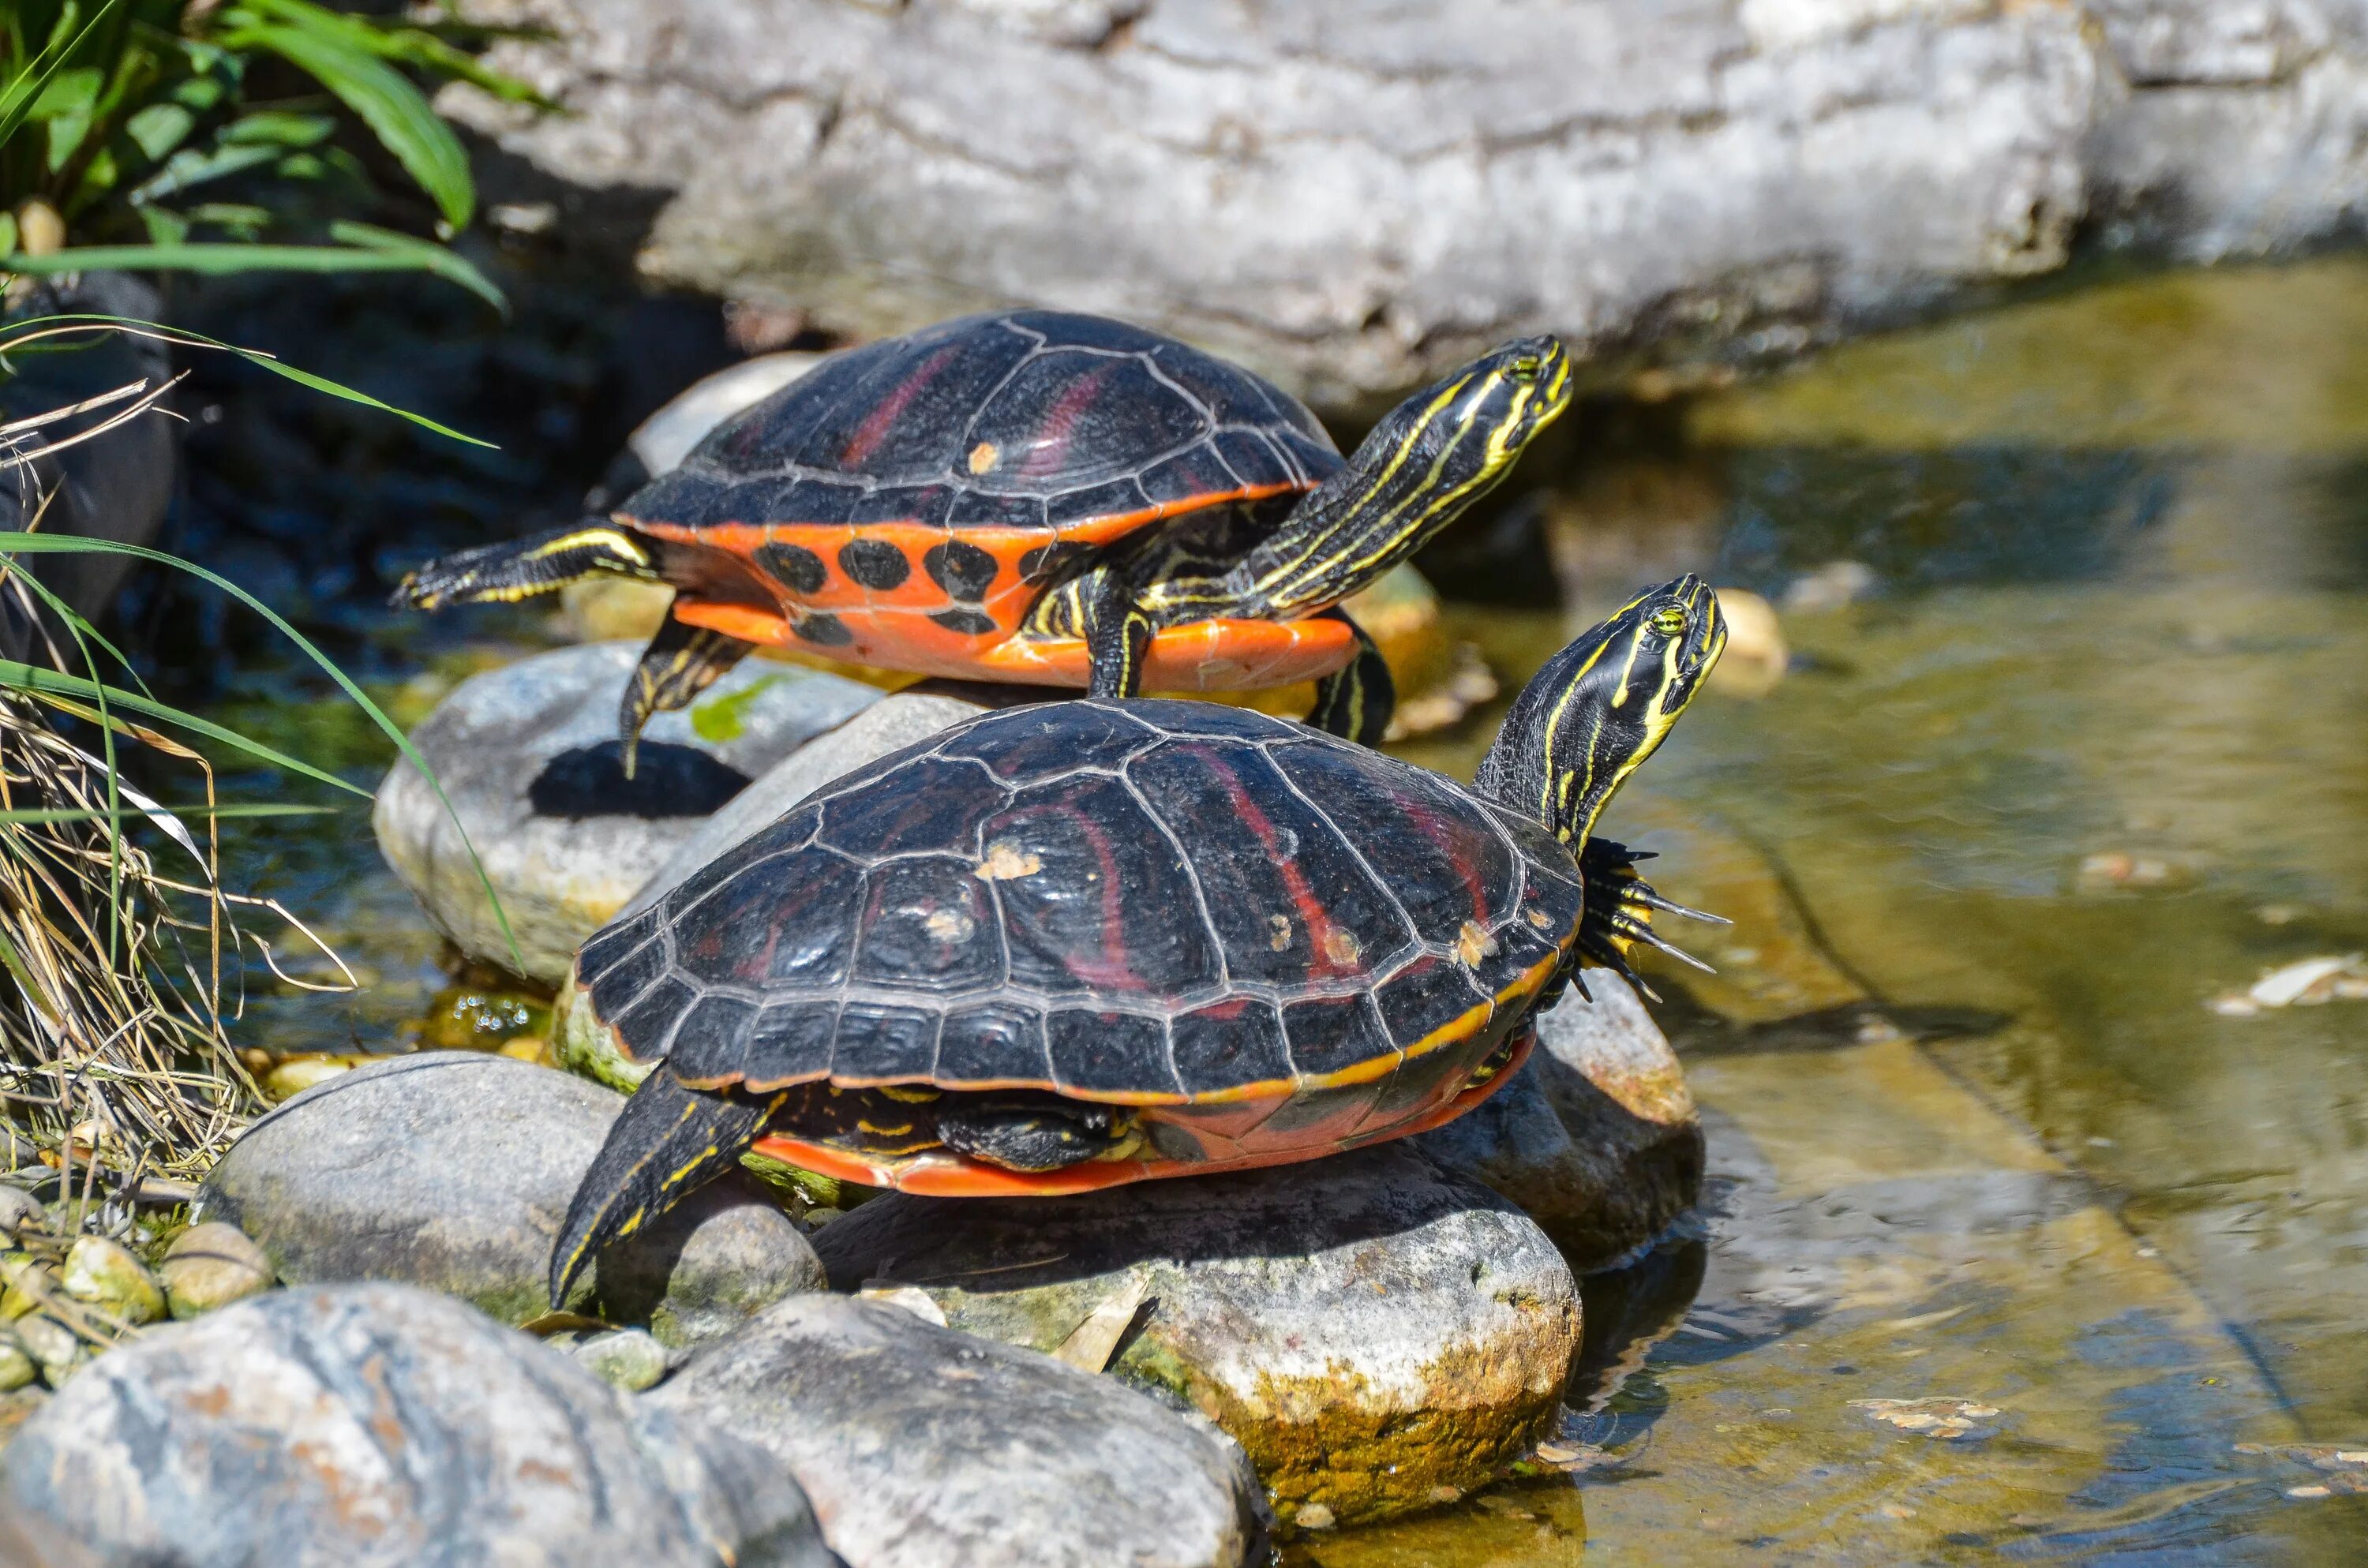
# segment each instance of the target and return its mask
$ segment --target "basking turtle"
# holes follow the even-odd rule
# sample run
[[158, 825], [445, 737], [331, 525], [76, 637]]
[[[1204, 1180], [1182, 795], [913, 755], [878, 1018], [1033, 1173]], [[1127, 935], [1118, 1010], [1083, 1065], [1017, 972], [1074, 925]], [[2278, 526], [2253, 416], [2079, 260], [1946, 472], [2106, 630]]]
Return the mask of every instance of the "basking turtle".
[[1622, 847], [1587, 836], [1599, 811], [1699, 691], [1726, 637], [1712, 592], [1691, 575], [1645, 594], [1551, 660], [1517, 699], [1472, 789], [1299, 724], [1209, 702], [1087, 699], [985, 713], [842, 778], [582, 949], [575, 975], [595, 1017], [625, 1057], [656, 1063], [619, 1117], [572, 1202], [551, 1266], [555, 1301], [594, 1248], [636, 1229], [756, 1146], [791, 1163], [855, 1182], [939, 1194], [1063, 1193], [1161, 1176], [1304, 1159], [1440, 1125], [1486, 1097], [1524, 1058], [1539, 1012], [1588, 960], [1625, 972], [1624, 943], [1650, 942], [1650, 911], [1677, 910], [1637, 877]]
[[1090, 314], [1027, 311], [963, 318], [842, 353], [717, 427], [677, 468], [632, 494], [612, 518], [447, 555], [405, 578], [396, 599], [418, 608], [521, 598], [602, 572], [666, 582], [678, 596], [626, 690], [620, 717], [626, 758], [651, 712], [681, 706], [759, 642], [796, 648], [842, 660], [949, 676], [1087, 687], [1093, 696], [1133, 697], [1142, 689], [1229, 691], [1323, 677], [1311, 722], [1339, 735], [1378, 743], [1393, 705], [1386, 666], [1338, 604], [1383, 575], [1494, 485], [1572, 396], [1569, 358], [1551, 336], [1511, 342], [1415, 395], [1385, 417], [1346, 463], [1311, 412], [1267, 381], [1172, 339]]

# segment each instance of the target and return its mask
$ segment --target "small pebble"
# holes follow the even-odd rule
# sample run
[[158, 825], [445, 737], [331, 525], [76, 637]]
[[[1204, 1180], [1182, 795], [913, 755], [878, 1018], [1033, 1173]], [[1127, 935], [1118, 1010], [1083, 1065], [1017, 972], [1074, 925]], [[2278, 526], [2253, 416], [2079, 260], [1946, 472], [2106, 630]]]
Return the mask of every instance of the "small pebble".
[[1327, 1530], [1335, 1527], [1335, 1516], [1333, 1510], [1319, 1502], [1300, 1506], [1294, 1516], [1294, 1522], [1300, 1528], [1311, 1530]]
[[44, 1315], [37, 1314], [17, 1320], [12, 1326], [17, 1339], [40, 1367], [45, 1381], [53, 1389], [60, 1386], [87, 1355], [82, 1340], [65, 1326]]
[[29, 1220], [39, 1221], [43, 1212], [41, 1205], [28, 1194], [13, 1187], [0, 1186], [0, 1237], [14, 1237], [18, 1227]]
[[290, 1098], [306, 1089], [352, 1070], [354, 1062], [338, 1057], [306, 1056], [290, 1058], [280, 1062], [266, 1075], [261, 1085], [267, 1098], [276, 1102]]
[[0, 1393], [9, 1392], [34, 1382], [40, 1374], [31, 1356], [10, 1329], [0, 1327]]
[[571, 1346], [568, 1352], [597, 1376], [625, 1392], [639, 1392], [654, 1387], [665, 1377], [667, 1368], [666, 1351], [652, 1335], [638, 1329], [626, 1329], [593, 1335]]
[[60, 1279], [65, 1295], [135, 1325], [155, 1323], [166, 1314], [163, 1288], [140, 1259], [120, 1244], [98, 1236], [78, 1236], [69, 1252]]
[[861, 1299], [883, 1302], [902, 1309], [939, 1327], [947, 1327], [947, 1319], [942, 1309], [925, 1290], [913, 1286], [866, 1285], [859, 1293]]
[[275, 1278], [272, 1265], [260, 1247], [233, 1224], [214, 1221], [184, 1230], [170, 1244], [160, 1269], [172, 1317], [185, 1321], [270, 1289]]
[[0, 1255], [0, 1321], [11, 1321], [26, 1316], [37, 1309], [44, 1286], [51, 1283], [37, 1261], [27, 1253], [14, 1252]]

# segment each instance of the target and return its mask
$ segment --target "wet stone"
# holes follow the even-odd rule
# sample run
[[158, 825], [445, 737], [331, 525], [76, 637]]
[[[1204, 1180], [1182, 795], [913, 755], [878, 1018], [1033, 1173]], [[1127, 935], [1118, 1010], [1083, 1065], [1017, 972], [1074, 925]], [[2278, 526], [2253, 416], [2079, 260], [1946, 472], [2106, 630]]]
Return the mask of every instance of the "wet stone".
[[848, 1568], [1224, 1568], [1267, 1562], [1263, 1505], [1242, 1456], [1222, 1437], [1134, 1391], [1030, 1352], [934, 1326], [896, 1306], [829, 1295], [786, 1300], [729, 1338], [703, 1349], [641, 1404], [701, 1421], [786, 1465], [803, 1487]]
[[1705, 1142], [1675, 1051], [1631, 987], [1608, 971], [1588, 970], [1585, 976], [1593, 1002], [1572, 992], [1539, 1019], [1539, 1043], [1515, 1079], [1467, 1114], [1413, 1141], [1440, 1164], [1467, 1173], [1520, 1204], [1560, 1246], [1573, 1268], [1584, 1272], [1612, 1267], [1668, 1228], [1700, 1196]]
[[28, 1221], [39, 1221], [43, 1212], [41, 1205], [28, 1194], [14, 1187], [0, 1185], [0, 1239], [13, 1238], [19, 1227]]
[[1110, 1346], [1108, 1371], [1211, 1419], [1242, 1443], [1286, 1521], [1315, 1506], [1345, 1526], [1429, 1506], [1437, 1488], [1468, 1489], [1489, 1479], [1550, 1427], [1579, 1339], [1580, 1308], [1572, 1272], [1541, 1229], [1504, 1199], [1400, 1142], [1261, 1171], [1160, 1181], [1051, 1199], [936, 1199], [885, 1194], [844, 1215], [815, 1239], [837, 1289], [913, 1287], [927, 1293], [954, 1329], [1050, 1352], [1072, 1343], [1114, 1297], [1139, 1290], [1142, 1304]]
[[62, 1386], [69, 1376], [87, 1359], [87, 1348], [73, 1330], [39, 1312], [16, 1319], [11, 1326], [17, 1342], [40, 1369], [43, 1380], [53, 1389]]
[[[571, 1197], [624, 1101], [620, 1095], [572, 1076], [497, 1055], [439, 1051], [391, 1059], [348, 1073], [282, 1106], [252, 1126], [211, 1173], [198, 1202], [199, 1218], [233, 1223], [260, 1244], [280, 1278], [291, 1284], [370, 1279], [402, 1280], [461, 1297], [505, 1322], [520, 1323], [543, 1313], [549, 1253]], [[824, 1273], [798, 1228], [754, 1179], [736, 1174], [701, 1189], [648, 1230], [604, 1252], [567, 1305], [618, 1324], [645, 1324], [667, 1345], [692, 1345], [728, 1329], [788, 1293], [822, 1289]]]
[[120, 1244], [101, 1237], [85, 1234], [74, 1241], [59, 1279], [64, 1295], [136, 1326], [155, 1322], [165, 1315], [165, 1292], [155, 1278], [135, 1256]]
[[569, 1347], [569, 1355], [605, 1382], [630, 1392], [641, 1392], [655, 1386], [665, 1377], [667, 1367], [666, 1349], [652, 1335], [641, 1330], [628, 1329], [593, 1335]]
[[401, 1286], [373, 1285], [286, 1290], [144, 1335], [90, 1365], [24, 1425], [0, 1457], [0, 1562], [74, 1564], [170, 1563], [203, 1568], [268, 1562], [298, 1568], [437, 1562], [624, 1562], [645, 1568], [710, 1568], [720, 1560], [785, 1568], [824, 1568], [829, 1562], [803, 1497], [779, 1467], [672, 1413], [637, 1413], [586, 1369], [456, 1301]]
[[181, 1321], [193, 1318], [268, 1290], [275, 1282], [271, 1260], [255, 1242], [233, 1225], [213, 1221], [189, 1227], [171, 1242], [160, 1268], [171, 1316]]
[[40, 1377], [40, 1369], [29, 1352], [6, 1324], [0, 1324], [0, 1393], [10, 1392], [35, 1382]]
[[372, 822], [382, 855], [444, 932], [471, 956], [512, 967], [507, 947], [467, 850], [472, 846], [508, 917], [528, 975], [558, 983], [584, 938], [611, 916], [705, 818], [754, 778], [875, 700], [875, 689], [827, 675], [752, 659], [720, 678], [687, 710], [656, 715], [646, 728], [634, 779], [624, 778], [616, 733], [617, 702], [642, 653], [640, 644], [619, 641], [564, 649], [524, 659], [461, 683], [411, 737], [441, 782], [452, 812], [408, 761], [398, 762], [380, 788]]

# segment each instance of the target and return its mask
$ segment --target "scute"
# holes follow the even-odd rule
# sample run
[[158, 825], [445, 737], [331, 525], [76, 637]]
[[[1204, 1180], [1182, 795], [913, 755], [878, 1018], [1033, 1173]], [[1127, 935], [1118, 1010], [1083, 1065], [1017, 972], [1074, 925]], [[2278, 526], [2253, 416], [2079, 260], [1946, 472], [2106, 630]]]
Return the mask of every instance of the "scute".
[[1004, 978], [1003, 948], [987, 884], [975, 875], [975, 860], [931, 857], [891, 861], [871, 869], [859, 928], [861, 937], [853, 977], [858, 983], [874, 987], [919, 989], [933, 998], [951, 997], [1000, 984]]
[[969, 758], [1018, 787], [1085, 767], [1114, 768], [1159, 742], [1161, 731], [1111, 705], [1084, 700], [1064, 700], [1030, 706], [1024, 717], [1014, 714], [1009, 722], [994, 726], [983, 735], [973, 733], [945, 742], [938, 750], [946, 758]]

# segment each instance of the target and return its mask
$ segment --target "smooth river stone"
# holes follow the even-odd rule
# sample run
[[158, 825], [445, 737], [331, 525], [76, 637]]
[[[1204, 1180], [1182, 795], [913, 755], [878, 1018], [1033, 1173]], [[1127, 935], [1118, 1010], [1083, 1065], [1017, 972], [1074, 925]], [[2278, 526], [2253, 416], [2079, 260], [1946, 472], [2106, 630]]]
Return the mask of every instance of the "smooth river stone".
[[1546, 1231], [1576, 1270], [1588, 1272], [1616, 1266], [1664, 1232], [1699, 1199], [1704, 1163], [1704, 1137], [1677, 1056], [1634, 989], [1607, 970], [1585, 971], [1592, 1003], [1572, 991], [1539, 1020], [1539, 1044], [1514, 1080], [1464, 1116], [1412, 1141], [1442, 1165], [1467, 1172], [1520, 1206]]
[[[462, 1298], [505, 1322], [524, 1323], [546, 1311], [545, 1280], [552, 1246], [571, 1197], [625, 1099], [610, 1090], [546, 1068], [475, 1051], [400, 1056], [340, 1075], [277, 1108], [252, 1126], [211, 1172], [197, 1203], [200, 1219], [231, 1221], [259, 1244], [282, 1278], [292, 1284], [369, 1279], [402, 1280]], [[620, 1324], [646, 1324], [663, 1343], [686, 1346], [726, 1331], [785, 1295], [824, 1288], [824, 1273], [805, 1238], [758, 1182], [736, 1173], [702, 1188], [644, 1232], [605, 1250], [568, 1303]]]
[[[577, 949], [711, 814], [756, 777], [874, 702], [876, 689], [826, 674], [753, 658], [719, 679], [688, 710], [655, 716], [644, 731], [636, 780], [625, 782], [617, 757], [616, 709], [643, 647], [624, 642], [582, 645], [532, 656], [463, 681], [411, 735], [443, 787], [451, 812], [408, 760], [398, 760], [380, 787], [372, 819], [381, 854], [440, 929], [468, 954], [554, 984], [564, 979]], [[514, 960], [467, 849], [472, 846], [499, 899], [519, 949]]]
[[1226, 1568], [1268, 1562], [1264, 1504], [1242, 1455], [1219, 1434], [1134, 1391], [1021, 1349], [935, 1326], [898, 1306], [825, 1295], [786, 1300], [731, 1336], [706, 1347], [640, 1403], [703, 1423], [782, 1461], [806, 1492], [832, 1547], [854, 1568]]
[[27, 1422], [0, 1456], [0, 1562], [59, 1568], [222, 1568], [267, 1562], [290, 1568], [393, 1568], [424, 1563], [632, 1564], [636, 1568], [826, 1568], [831, 1562], [803, 1495], [780, 1467], [672, 1412], [634, 1408], [567, 1358], [449, 1299], [405, 1287], [380, 1284], [284, 1290], [145, 1334], [85, 1367]]
[[998, 1200], [880, 1196], [832, 1222], [814, 1241], [839, 1290], [879, 1279], [924, 1290], [955, 1329], [1052, 1351], [1122, 1291], [1144, 1291], [1133, 1331], [1118, 1337], [1109, 1370], [1206, 1416], [1242, 1443], [1286, 1521], [1356, 1523], [1417, 1509], [1486, 1481], [1550, 1427], [1579, 1340], [1580, 1305], [1571, 1269], [1541, 1229], [1504, 1199], [1401, 1142], [1260, 1171], [1144, 1183], [1071, 1198]]

